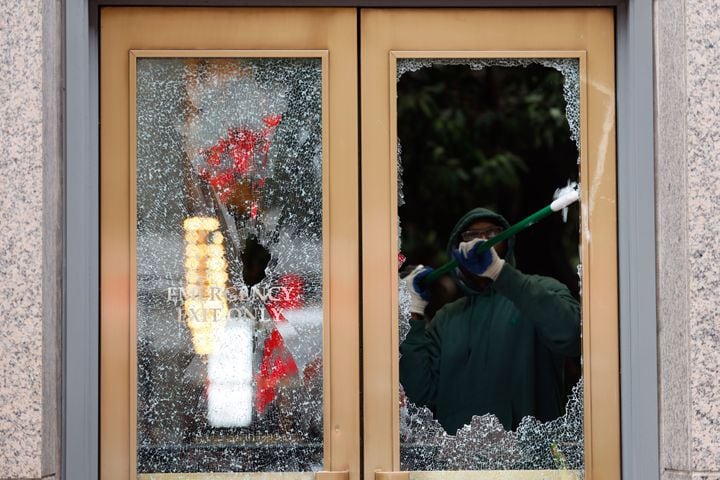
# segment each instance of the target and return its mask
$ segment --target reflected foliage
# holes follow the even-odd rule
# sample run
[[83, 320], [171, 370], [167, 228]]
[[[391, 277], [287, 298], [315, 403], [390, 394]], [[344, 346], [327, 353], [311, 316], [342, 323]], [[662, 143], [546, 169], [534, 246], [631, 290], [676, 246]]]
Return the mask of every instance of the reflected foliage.
[[[464, 213], [475, 206], [485, 206], [501, 213], [513, 223], [549, 203], [555, 189], [578, 177], [577, 153], [565, 115], [562, 74], [554, 69], [537, 65], [522, 67], [489, 67], [474, 71], [469, 66], [437, 65], [403, 74], [398, 84], [398, 134], [401, 146], [404, 204], [400, 209], [403, 252], [412, 263], [439, 265], [446, 261], [445, 244], [455, 221]], [[578, 214], [576, 206], [570, 211], [567, 225], [556, 215], [523, 232], [516, 246], [519, 267], [525, 272], [547, 275], [564, 282], [574, 294], [578, 294], [576, 267], [578, 263]]]

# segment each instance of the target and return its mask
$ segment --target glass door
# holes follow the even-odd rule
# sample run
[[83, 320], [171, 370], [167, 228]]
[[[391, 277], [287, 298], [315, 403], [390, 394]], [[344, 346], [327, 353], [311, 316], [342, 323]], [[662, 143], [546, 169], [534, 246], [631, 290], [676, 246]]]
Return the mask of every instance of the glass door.
[[[364, 432], [365, 478], [556, 479], [619, 478], [619, 415], [615, 188], [613, 14], [611, 9], [395, 10], [367, 9], [361, 15]], [[565, 209], [554, 200], [580, 198]]]
[[348, 478], [342, 471], [360, 471], [358, 294], [356, 10], [327, 9], [107, 8], [101, 10], [102, 305], [101, 320], [101, 479]]
[[539, 479], [619, 478], [619, 420], [613, 13], [608, 9], [105, 8], [100, 9], [101, 165], [101, 479], [210, 480], [252, 478], [386, 479], [397, 478]]

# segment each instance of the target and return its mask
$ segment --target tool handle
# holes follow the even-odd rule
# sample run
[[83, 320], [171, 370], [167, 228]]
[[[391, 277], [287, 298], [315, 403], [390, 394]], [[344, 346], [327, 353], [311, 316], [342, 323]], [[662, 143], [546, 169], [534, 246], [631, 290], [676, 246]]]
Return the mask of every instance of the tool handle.
[[[488, 250], [494, 246], [548, 216], [555, 211], [551, 205], [547, 205], [529, 216], [510, 227], [494, 237], [486, 241], [479, 244], [475, 248], [475, 252], [478, 254]], [[434, 270], [420, 281], [421, 286], [428, 286], [444, 275], [448, 273], [458, 266], [458, 262], [453, 259]]]

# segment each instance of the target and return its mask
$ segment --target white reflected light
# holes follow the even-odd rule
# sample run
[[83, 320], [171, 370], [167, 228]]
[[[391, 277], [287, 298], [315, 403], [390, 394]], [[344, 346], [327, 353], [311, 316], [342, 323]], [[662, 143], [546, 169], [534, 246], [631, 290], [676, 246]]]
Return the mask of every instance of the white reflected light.
[[253, 330], [250, 321], [246, 319], [231, 320], [221, 335], [216, 338], [215, 350], [208, 357], [208, 422], [215, 427], [239, 427], [250, 426], [252, 419], [253, 391], [252, 380]]

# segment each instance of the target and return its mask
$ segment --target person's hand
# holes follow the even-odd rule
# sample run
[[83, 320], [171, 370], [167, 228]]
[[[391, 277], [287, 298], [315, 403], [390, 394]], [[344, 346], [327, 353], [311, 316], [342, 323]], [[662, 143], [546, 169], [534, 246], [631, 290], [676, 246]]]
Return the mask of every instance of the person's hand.
[[405, 277], [402, 280], [406, 285], [411, 297], [410, 306], [410, 312], [415, 314], [424, 315], [424, 311], [429, 299], [429, 292], [427, 288], [423, 288], [421, 284], [422, 279], [431, 273], [433, 269], [422, 265], [418, 265]]
[[504, 264], [504, 260], [499, 257], [493, 248], [477, 254], [476, 247], [485, 240], [480, 239], [473, 239], [472, 241], [460, 243], [457, 249], [453, 250], [453, 256], [460, 266], [474, 275], [489, 278], [492, 280], [496, 280]]

